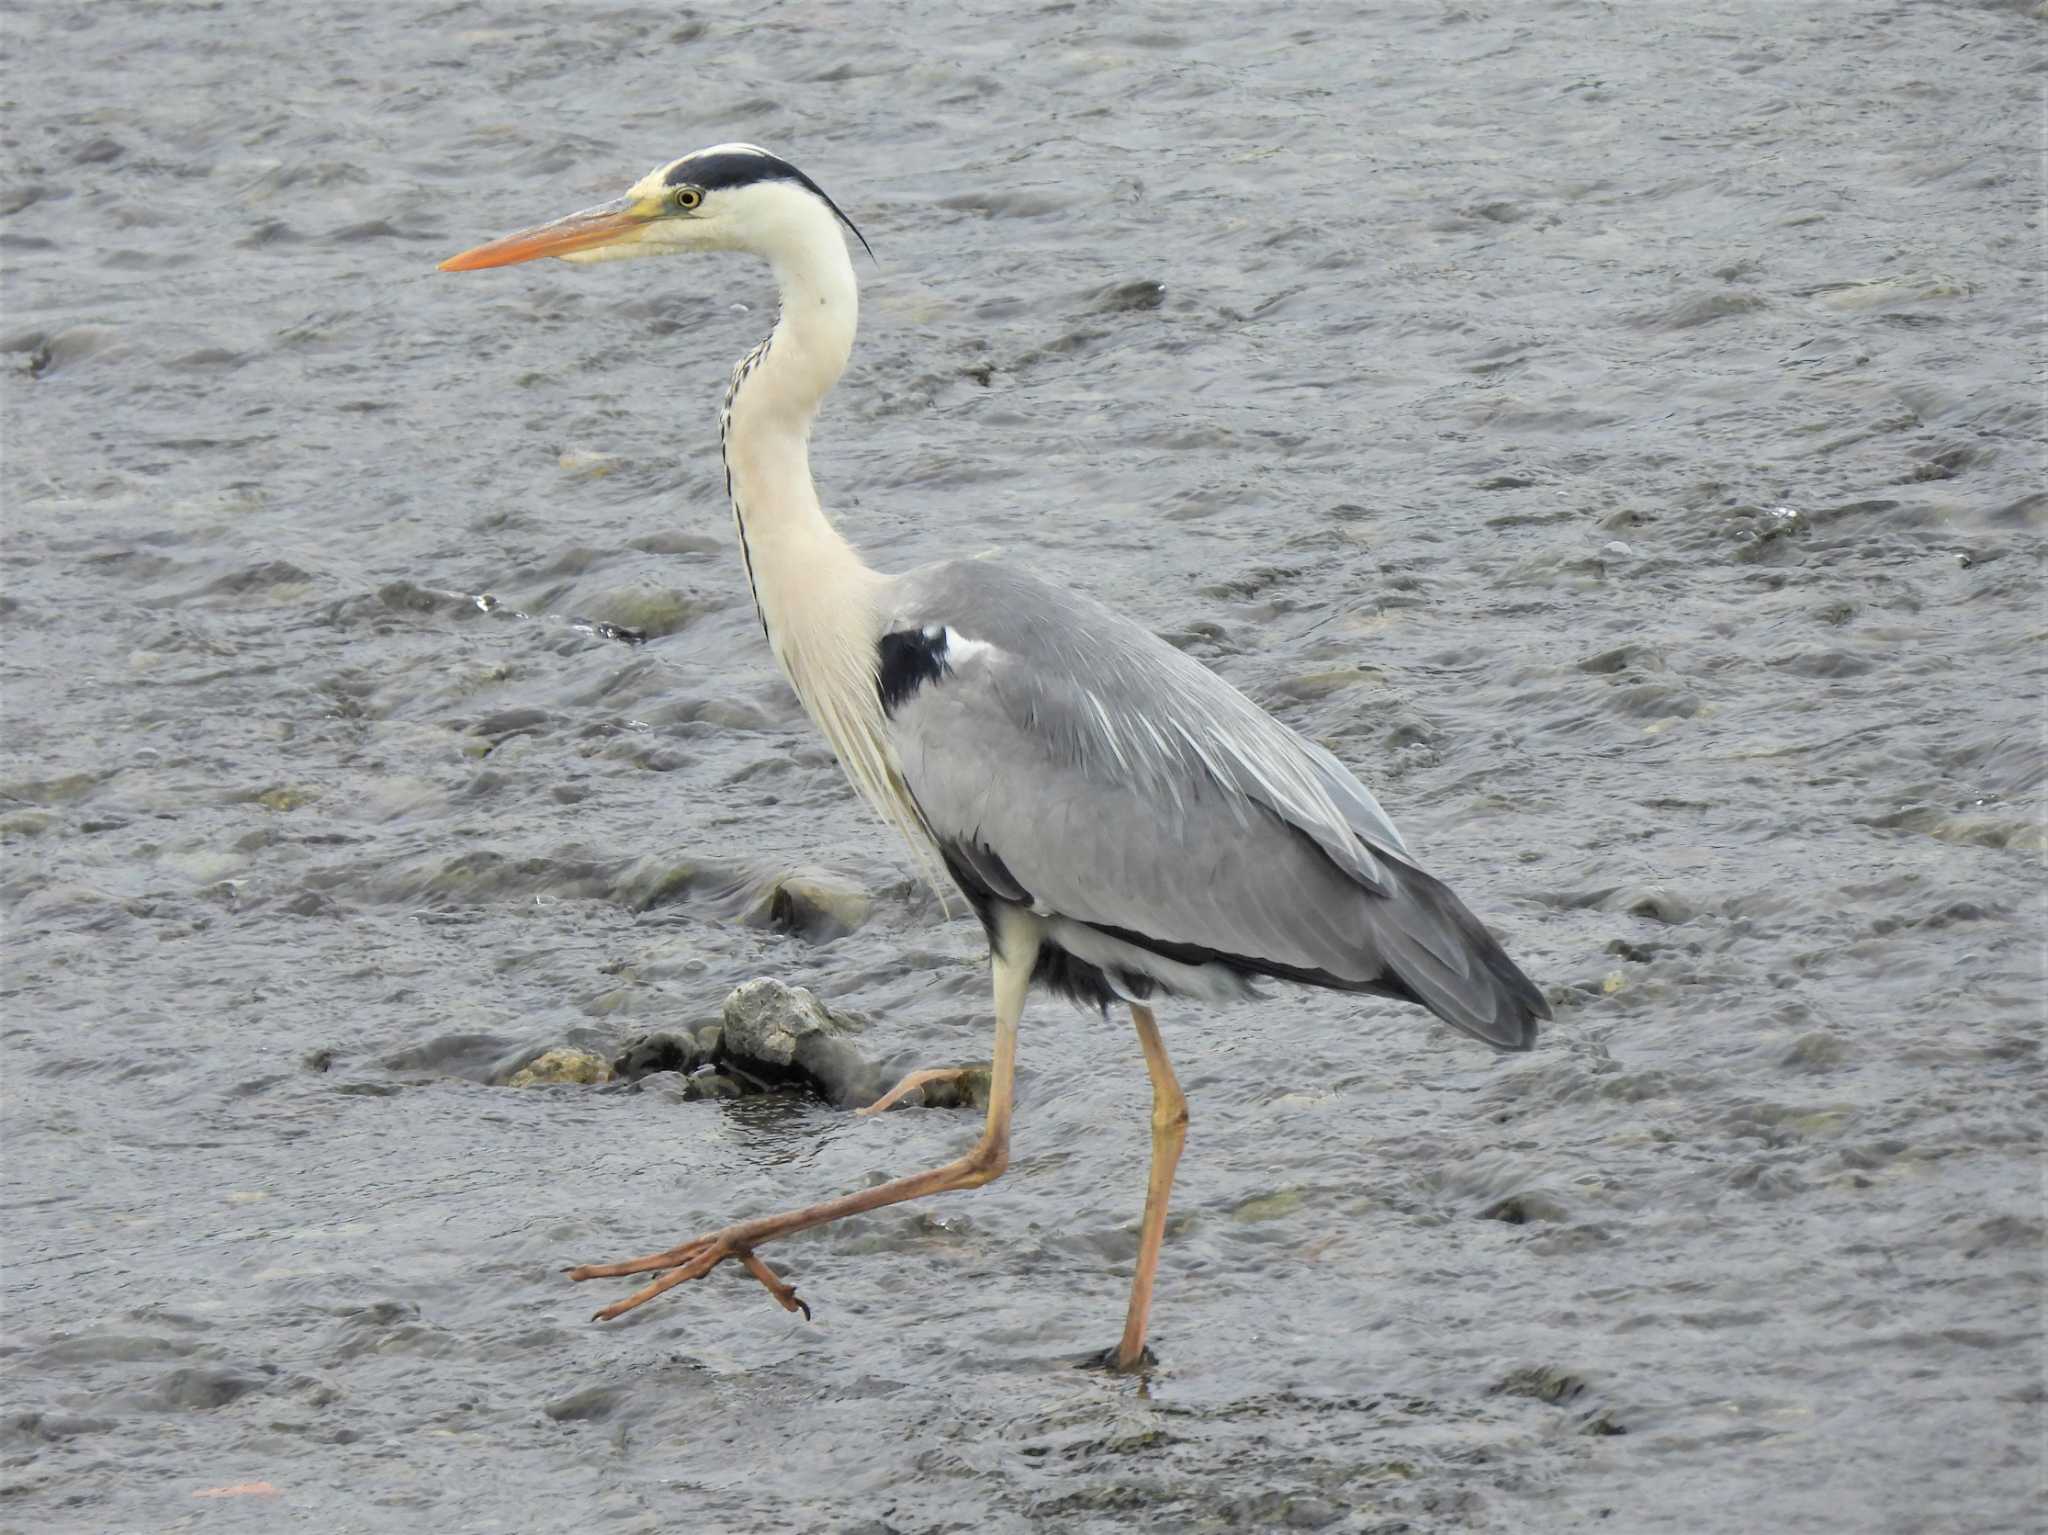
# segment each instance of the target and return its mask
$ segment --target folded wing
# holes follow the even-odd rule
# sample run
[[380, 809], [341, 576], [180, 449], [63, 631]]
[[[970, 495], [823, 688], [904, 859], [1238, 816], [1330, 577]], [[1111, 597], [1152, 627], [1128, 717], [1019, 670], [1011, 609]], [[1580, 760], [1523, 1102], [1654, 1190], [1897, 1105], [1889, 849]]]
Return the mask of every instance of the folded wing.
[[1545, 1002], [1456, 896], [1419, 868], [1379, 803], [1331, 754], [1299, 737], [1207, 669], [1101, 605], [1003, 566], [970, 561], [925, 568], [901, 578], [890, 629], [921, 646], [915, 685], [894, 688], [888, 729], [906, 786], [962, 882], [1157, 955], [1172, 965], [1225, 966], [1237, 973], [1406, 997], [1500, 1048], [1527, 1048]]

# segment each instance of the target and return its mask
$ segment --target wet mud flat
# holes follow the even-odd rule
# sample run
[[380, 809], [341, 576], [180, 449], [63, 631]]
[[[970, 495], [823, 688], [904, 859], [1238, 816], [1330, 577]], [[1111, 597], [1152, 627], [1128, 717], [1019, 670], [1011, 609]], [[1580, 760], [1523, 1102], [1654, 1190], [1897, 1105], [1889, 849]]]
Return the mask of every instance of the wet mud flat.
[[[1470, 1530], [2031, 1530], [2043, 1490], [2041, 183], [2031, 150], [2044, 22], [2031, 5], [1551, 7], [1042, 8], [734, 11], [102, 7], [46, 3], [16, 21], [0, 219], [0, 1132], [6, 1156], [0, 1530]], [[435, 278], [434, 261], [484, 236], [611, 195], [661, 159], [729, 138], [766, 142], [813, 173], [870, 238], [861, 346], [813, 446], [828, 506], [880, 566], [985, 549], [1068, 575], [1220, 671], [1362, 772], [1422, 854], [1547, 988], [1559, 1016], [1533, 1055], [1498, 1060], [1407, 1009], [1279, 990], [1260, 1006], [1161, 1015], [1192, 1110], [1144, 1386], [1076, 1367], [1114, 1338], [1137, 1240], [1149, 1098], [1129, 1026], [1039, 1001], [1026, 1017], [1012, 1170], [974, 1195], [876, 1213], [777, 1247], [815, 1322], [723, 1272], [602, 1328], [585, 1319], [621, 1291], [560, 1272], [945, 1161], [979, 1129], [972, 1103], [854, 1117], [852, 1098], [721, 1055], [727, 998], [758, 978], [813, 991], [875, 1073], [986, 1057], [982, 943], [853, 801], [762, 646], [723, 502], [714, 413], [727, 368], [768, 325], [766, 278], [735, 261]]]

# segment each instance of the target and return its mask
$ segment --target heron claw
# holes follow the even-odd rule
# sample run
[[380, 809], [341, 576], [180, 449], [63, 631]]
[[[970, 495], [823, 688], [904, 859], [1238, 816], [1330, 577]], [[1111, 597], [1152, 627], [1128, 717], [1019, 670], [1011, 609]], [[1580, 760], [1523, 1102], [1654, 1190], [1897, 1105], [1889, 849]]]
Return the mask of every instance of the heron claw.
[[610, 1321], [640, 1306], [677, 1285], [702, 1277], [728, 1258], [737, 1260], [770, 1294], [786, 1312], [801, 1312], [807, 1321], [812, 1320], [811, 1308], [799, 1297], [794, 1286], [787, 1283], [752, 1250], [721, 1234], [685, 1243], [664, 1252], [611, 1264], [580, 1265], [564, 1270], [571, 1281], [654, 1272], [658, 1277], [622, 1300], [595, 1312], [592, 1321]]
[[786, 1283], [762, 1260], [749, 1248], [736, 1249], [735, 1254], [753, 1277], [758, 1280], [785, 1311], [794, 1312], [801, 1311], [806, 1321], [812, 1320], [811, 1308], [797, 1296], [795, 1287]]

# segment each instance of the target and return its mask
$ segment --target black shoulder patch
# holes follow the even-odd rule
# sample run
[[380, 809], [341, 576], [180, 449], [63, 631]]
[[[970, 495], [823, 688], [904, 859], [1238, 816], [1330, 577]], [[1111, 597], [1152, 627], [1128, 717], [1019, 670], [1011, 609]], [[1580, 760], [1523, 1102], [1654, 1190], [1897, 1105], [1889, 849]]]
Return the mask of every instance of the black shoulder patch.
[[900, 705], [920, 688], [948, 674], [951, 670], [945, 658], [946, 632], [942, 627], [934, 633], [913, 629], [884, 634], [879, 643], [878, 689], [885, 714], [892, 716]]

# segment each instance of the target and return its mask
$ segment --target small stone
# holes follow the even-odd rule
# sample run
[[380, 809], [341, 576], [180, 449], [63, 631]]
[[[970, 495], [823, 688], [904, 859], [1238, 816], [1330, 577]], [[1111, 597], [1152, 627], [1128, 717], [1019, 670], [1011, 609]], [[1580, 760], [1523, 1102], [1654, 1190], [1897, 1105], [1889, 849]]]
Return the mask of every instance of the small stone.
[[1826, 1070], [1840, 1064], [1849, 1057], [1849, 1048], [1841, 1039], [1829, 1033], [1816, 1031], [1801, 1036], [1781, 1059], [1781, 1064], [1789, 1068], [1812, 1071]]
[[736, 1099], [745, 1095], [746, 1090], [740, 1082], [731, 1076], [715, 1073], [705, 1073], [684, 1079], [683, 1096], [685, 1101]]
[[791, 874], [776, 881], [742, 919], [749, 925], [797, 933], [812, 942], [824, 943], [853, 931], [868, 921], [873, 905], [872, 897], [861, 887], [806, 871]]
[[609, 1016], [615, 1013], [631, 1013], [643, 999], [637, 987], [623, 986], [602, 991], [583, 1004], [583, 1011], [586, 1016], [596, 1018]]
[[592, 626], [604, 637], [640, 643], [650, 636], [665, 636], [682, 630], [708, 611], [704, 599], [671, 587], [633, 586], [599, 593], [590, 602], [591, 611], [602, 621]]
[[1279, 683], [1278, 691], [1292, 699], [1317, 700], [1363, 685], [1374, 685], [1383, 681], [1383, 673], [1358, 667], [1345, 667], [1304, 674]]
[[606, 477], [622, 466], [622, 461], [618, 455], [594, 451], [571, 449], [559, 454], [558, 466], [567, 473], [591, 479]]
[[1493, 1388], [1495, 1394], [1528, 1397], [1559, 1405], [1577, 1398], [1587, 1390], [1587, 1383], [1575, 1374], [1555, 1367], [1529, 1367], [1514, 1371]]
[[1561, 1203], [1547, 1195], [1534, 1192], [1523, 1192], [1500, 1199], [1481, 1212], [1481, 1218], [1501, 1221], [1509, 1224], [1520, 1225], [1532, 1222], [1559, 1222], [1568, 1218], [1568, 1213]]
[[1639, 943], [1623, 938], [1609, 940], [1604, 951], [1634, 963], [1649, 963], [1669, 945], [1652, 941]]
[[1288, 1189], [1246, 1199], [1230, 1211], [1232, 1218], [1240, 1221], [1257, 1222], [1284, 1217], [1301, 1208], [1306, 1201], [1306, 1195], [1299, 1189]]
[[1154, 310], [1162, 306], [1166, 293], [1165, 286], [1156, 279], [1139, 279], [1105, 287], [1091, 295], [1088, 308], [1091, 313], [1109, 313]]
[[693, 1072], [708, 1058], [695, 1037], [685, 1034], [659, 1032], [639, 1036], [629, 1041], [611, 1063], [610, 1070], [613, 1080], [632, 1081], [656, 1072], [671, 1071], [687, 1074]]
[[603, 1421], [612, 1415], [626, 1394], [619, 1385], [605, 1384], [586, 1387], [543, 1405], [543, 1412], [555, 1422]]
[[470, 734], [485, 738], [494, 743], [516, 735], [544, 733], [554, 724], [554, 718], [545, 710], [534, 707], [518, 707], [501, 711], [480, 720], [470, 727]]
[[1341, 1518], [1344, 1511], [1339, 1505], [1325, 1498], [1313, 1494], [1288, 1498], [1282, 1514], [1282, 1521], [1286, 1528], [1304, 1530], [1321, 1529]]
[[594, 1084], [609, 1081], [612, 1075], [611, 1065], [595, 1053], [570, 1047], [559, 1047], [546, 1052], [512, 1075], [506, 1085], [513, 1087], [562, 1084]]
[[1600, 910], [1620, 911], [1671, 925], [1680, 925], [1691, 921], [1699, 914], [1698, 909], [1689, 899], [1661, 885], [1619, 887], [1600, 893], [1590, 904], [1596, 904]]

